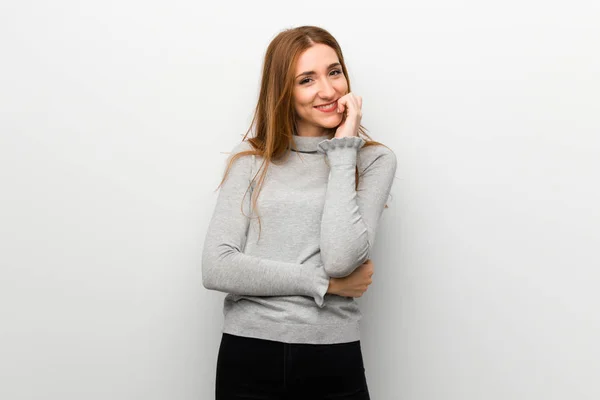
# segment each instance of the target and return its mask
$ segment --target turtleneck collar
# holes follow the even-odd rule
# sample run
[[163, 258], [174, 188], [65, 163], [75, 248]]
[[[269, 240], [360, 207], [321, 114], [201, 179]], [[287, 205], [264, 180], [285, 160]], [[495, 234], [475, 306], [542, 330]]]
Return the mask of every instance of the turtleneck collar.
[[317, 146], [321, 141], [330, 139], [334, 137], [334, 134], [331, 134], [319, 136], [299, 136], [294, 134], [293, 138], [295, 142], [296, 146], [298, 152], [309, 153], [317, 153]]

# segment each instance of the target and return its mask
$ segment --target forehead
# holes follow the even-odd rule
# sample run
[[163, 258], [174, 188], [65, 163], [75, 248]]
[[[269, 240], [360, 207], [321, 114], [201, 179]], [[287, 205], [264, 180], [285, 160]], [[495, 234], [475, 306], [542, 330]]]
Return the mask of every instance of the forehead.
[[334, 49], [324, 44], [316, 44], [306, 50], [299, 56], [296, 67], [296, 73], [300, 74], [305, 71], [324, 69], [332, 63], [340, 62]]

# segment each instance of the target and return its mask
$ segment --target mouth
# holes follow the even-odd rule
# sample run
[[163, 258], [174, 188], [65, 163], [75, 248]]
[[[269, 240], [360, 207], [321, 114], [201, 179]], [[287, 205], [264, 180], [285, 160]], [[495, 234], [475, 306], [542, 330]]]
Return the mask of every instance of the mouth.
[[332, 112], [337, 109], [337, 100], [336, 100], [333, 102], [317, 106], [314, 106], [314, 108], [320, 111], [325, 112]]

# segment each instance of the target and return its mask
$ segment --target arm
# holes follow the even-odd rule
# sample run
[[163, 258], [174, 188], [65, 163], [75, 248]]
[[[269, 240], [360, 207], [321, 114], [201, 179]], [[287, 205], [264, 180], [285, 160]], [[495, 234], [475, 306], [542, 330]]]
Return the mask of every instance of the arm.
[[321, 255], [325, 270], [332, 277], [343, 277], [350, 274], [370, 257], [370, 252], [374, 243], [377, 226], [390, 192], [397, 165], [396, 155], [385, 147], [372, 163], [366, 167], [360, 176], [358, 190], [356, 190], [355, 169], [359, 150], [364, 144], [364, 139], [356, 136], [350, 137], [334, 138], [320, 142], [318, 146], [319, 153], [326, 154], [330, 165], [330, 173], [321, 225], [320, 238]]
[[[202, 280], [205, 288], [239, 295], [270, 296], [302, 295], [313, 297], [319, 307], [323, 307], [324, 297], [329, 285], [329, 277], [326, 273], [322, 264], [303, 264], [275, 261], [244, 254], [242, 250], [245, 244], [249, 221], [246, 215], [250, 215], [251, 190], [246, 194], [251, 178], [251, 157], [243, 156], [235, 161], [226, 180], [221, 187], [205, 240], [202, 255]], [[234, 153], [252, 148], [248, 143], [243, 142], [232, 149]], [[245, 215], [241, 213], [242, 201]]]

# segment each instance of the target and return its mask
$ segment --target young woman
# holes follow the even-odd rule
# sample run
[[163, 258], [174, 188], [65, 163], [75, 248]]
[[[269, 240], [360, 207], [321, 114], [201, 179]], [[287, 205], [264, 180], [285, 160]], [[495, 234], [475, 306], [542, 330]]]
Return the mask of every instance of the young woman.
[[[280, 32], [268, 46], [264, 61], [260, 94], [251, 127], [229, 157], [216, 205], [205, 240], [202, 259], [203, 285], [208, 289], [225, 292], [223, 334], [217, 361], [216, 396], [218, 400], [251, 399], [315, 399], [365, 400], [369, 397], [360, 345], [359, 322], [361, 314], [355, 299], [363, 294], [372, 281], [373, 265], [370, 261], [377, 225], [390, 192], [396, 168], [396, 157], [389, 148], [371, 140], [360, 123], [362, 99], [350, 91], [348, 73], [340, 47], [332, 35], [318, 27], [304, 26]], [[253, 126], [255, 135], [247, 138]]]

